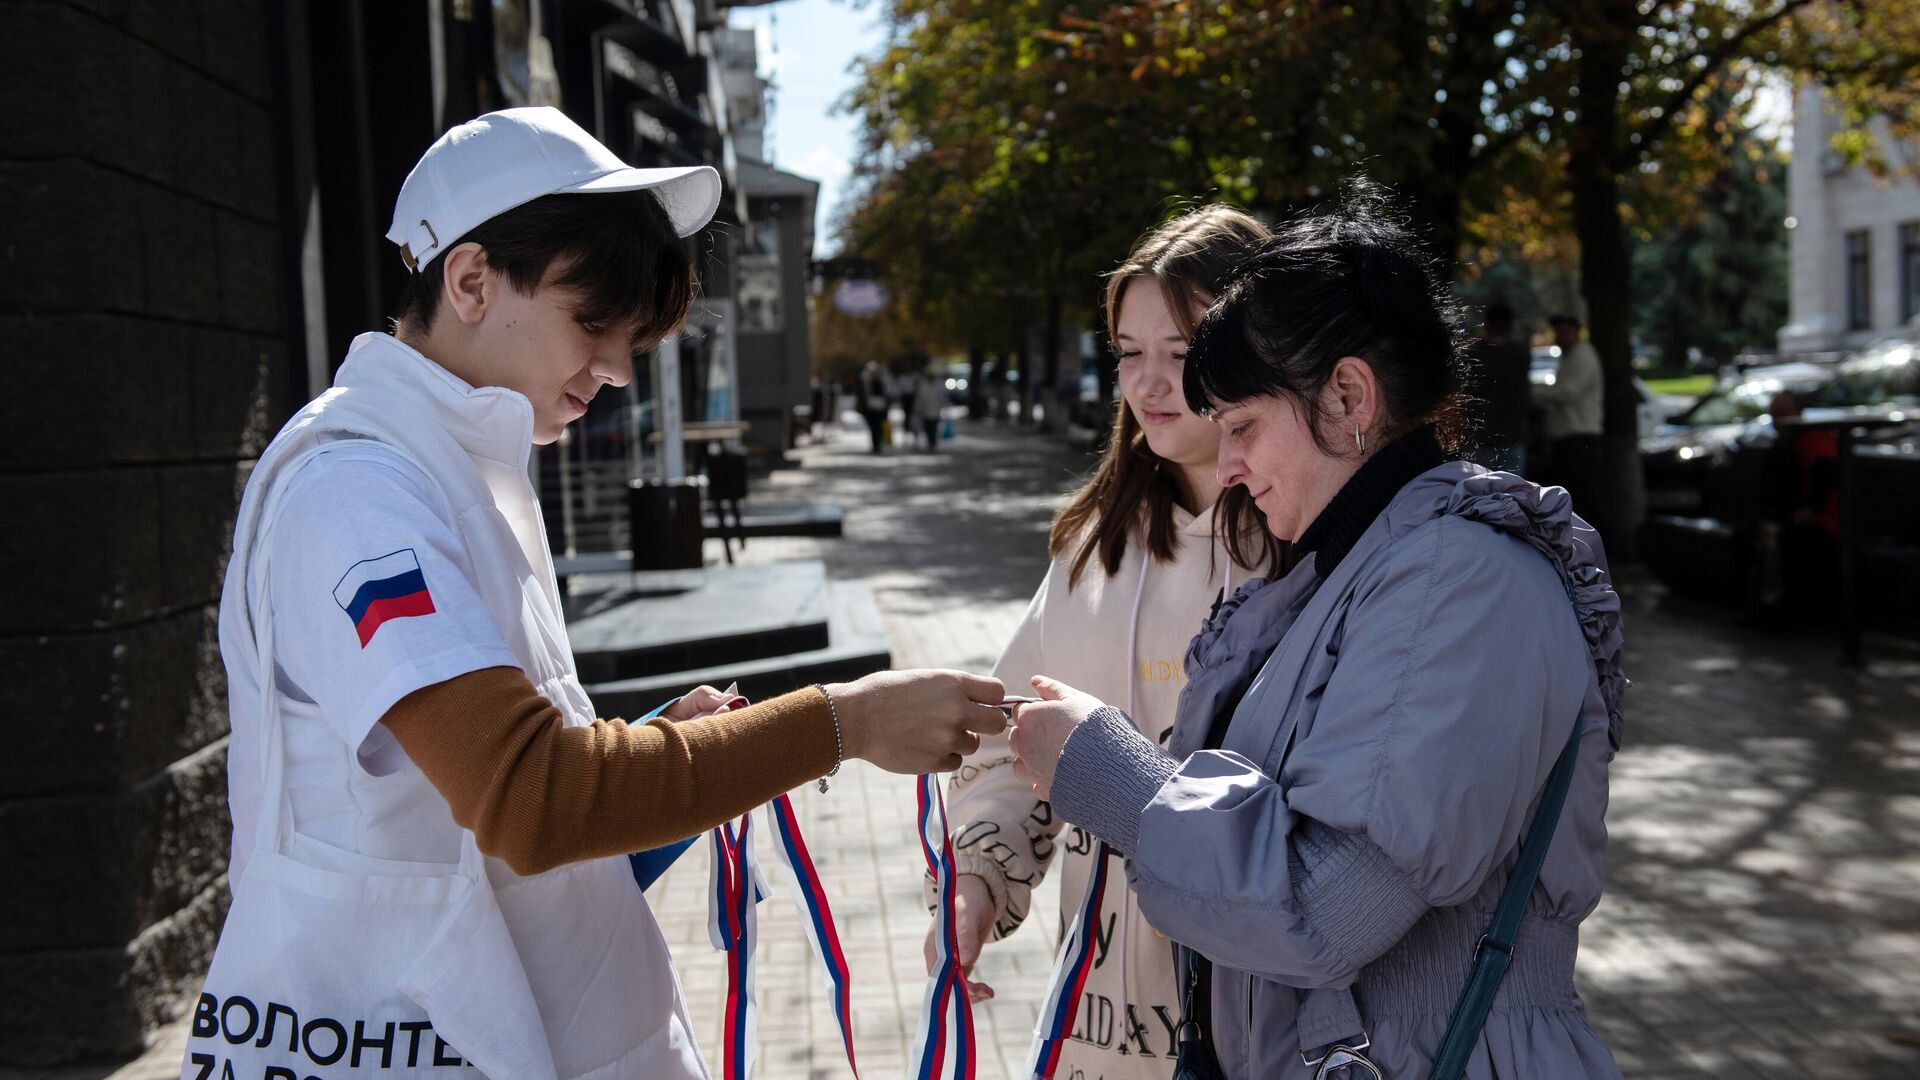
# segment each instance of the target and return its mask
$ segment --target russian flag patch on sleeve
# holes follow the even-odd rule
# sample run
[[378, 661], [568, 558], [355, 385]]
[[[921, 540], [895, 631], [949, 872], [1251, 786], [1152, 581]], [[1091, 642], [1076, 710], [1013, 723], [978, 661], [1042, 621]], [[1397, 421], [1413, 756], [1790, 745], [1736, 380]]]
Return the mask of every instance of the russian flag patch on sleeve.
[[436, 610], [418, 561], [412, 549], [403, 549], [374, 559], [362, 560], [349, 568], [334, 590], [334, 599], [355, 625], [361, 647], [365, 648], [379, 627], [389, 620], [431, 614]]

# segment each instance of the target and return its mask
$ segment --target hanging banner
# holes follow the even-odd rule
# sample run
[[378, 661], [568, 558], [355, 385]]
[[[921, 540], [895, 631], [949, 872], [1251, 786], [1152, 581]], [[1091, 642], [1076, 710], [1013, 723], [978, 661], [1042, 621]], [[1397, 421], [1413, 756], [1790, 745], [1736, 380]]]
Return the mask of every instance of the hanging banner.
[[842, 282], [834, 291], [834, 303], [837, 309], [846, 314], [857, 317], [870, 317], [884, 310], [890, 301], [888, 290], [878, 282], [867, 279], [851, 279]]

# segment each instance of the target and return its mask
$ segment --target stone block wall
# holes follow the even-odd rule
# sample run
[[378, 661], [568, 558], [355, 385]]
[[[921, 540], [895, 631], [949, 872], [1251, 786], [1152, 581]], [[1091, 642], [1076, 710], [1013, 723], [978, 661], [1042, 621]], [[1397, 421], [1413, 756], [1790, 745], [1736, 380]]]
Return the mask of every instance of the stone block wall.
[[237, 0], [26, 2], [0, 6], [0, 69], [9, 73], [8, 105], [0, 121], [0, 343], [9, 438], [0, 443], [0, 572], [7, 583], [0, 609], [0, 674], [10, 746], [0, 758], [0, 850], [7, 852], [8, 887], [0, 890], [0, 1065], [38, 1065], [132, 1052], [201, 977], [226, 906], [225, 689], [216, 636], [216, 609], [235, 511], [248, 468], [291, 407], [294, 355], [284, 278], [288, 252], [276, 144], [273, 5]]

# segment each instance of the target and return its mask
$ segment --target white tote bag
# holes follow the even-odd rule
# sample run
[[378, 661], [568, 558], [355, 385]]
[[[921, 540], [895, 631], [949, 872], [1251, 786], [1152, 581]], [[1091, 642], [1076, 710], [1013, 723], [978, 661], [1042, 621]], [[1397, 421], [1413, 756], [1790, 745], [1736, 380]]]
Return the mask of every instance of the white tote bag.
[[[277, 704], [270, 595], [254, 609], [264, 779], [253, 853], [242, 878], [233, 884], [233, 902], [194, 1014], [181, 1076], [190, 1080], [236, 1077], [294, 1080], [311, 1076], [425, 1076], [471, 1065], [490, 1077], [550, 1080], [556, 1076], [540, 1016], [470, 831], [464, 830], [458, 864], [403, 863], [367, 858], [364, 873], [318, 868], [288, 854], [291, 812], [285, 793], [282, 719]], [[270, 496], [251, 549], [262, 560], [278, 500]]]

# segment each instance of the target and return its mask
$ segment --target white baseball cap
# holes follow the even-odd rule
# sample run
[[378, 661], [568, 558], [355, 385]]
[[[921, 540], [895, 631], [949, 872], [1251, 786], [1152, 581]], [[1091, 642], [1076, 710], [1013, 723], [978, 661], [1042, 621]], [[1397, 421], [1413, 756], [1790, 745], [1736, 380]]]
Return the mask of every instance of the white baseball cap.
[[422, 156], [403, 183], [386, 239], [399, 246], [402, 259], [412, 270], [424, 265], [476, 227], [506, 211], [549, 194], [653, 190], [679, 236], [690, 236], [705, 226], [718, 208], [722, 189], [719, 173], [710, 166], [636, 168], [628, 165], [558, 109], [544, 106], [515, 108], [489, 113], [449, 129]]

